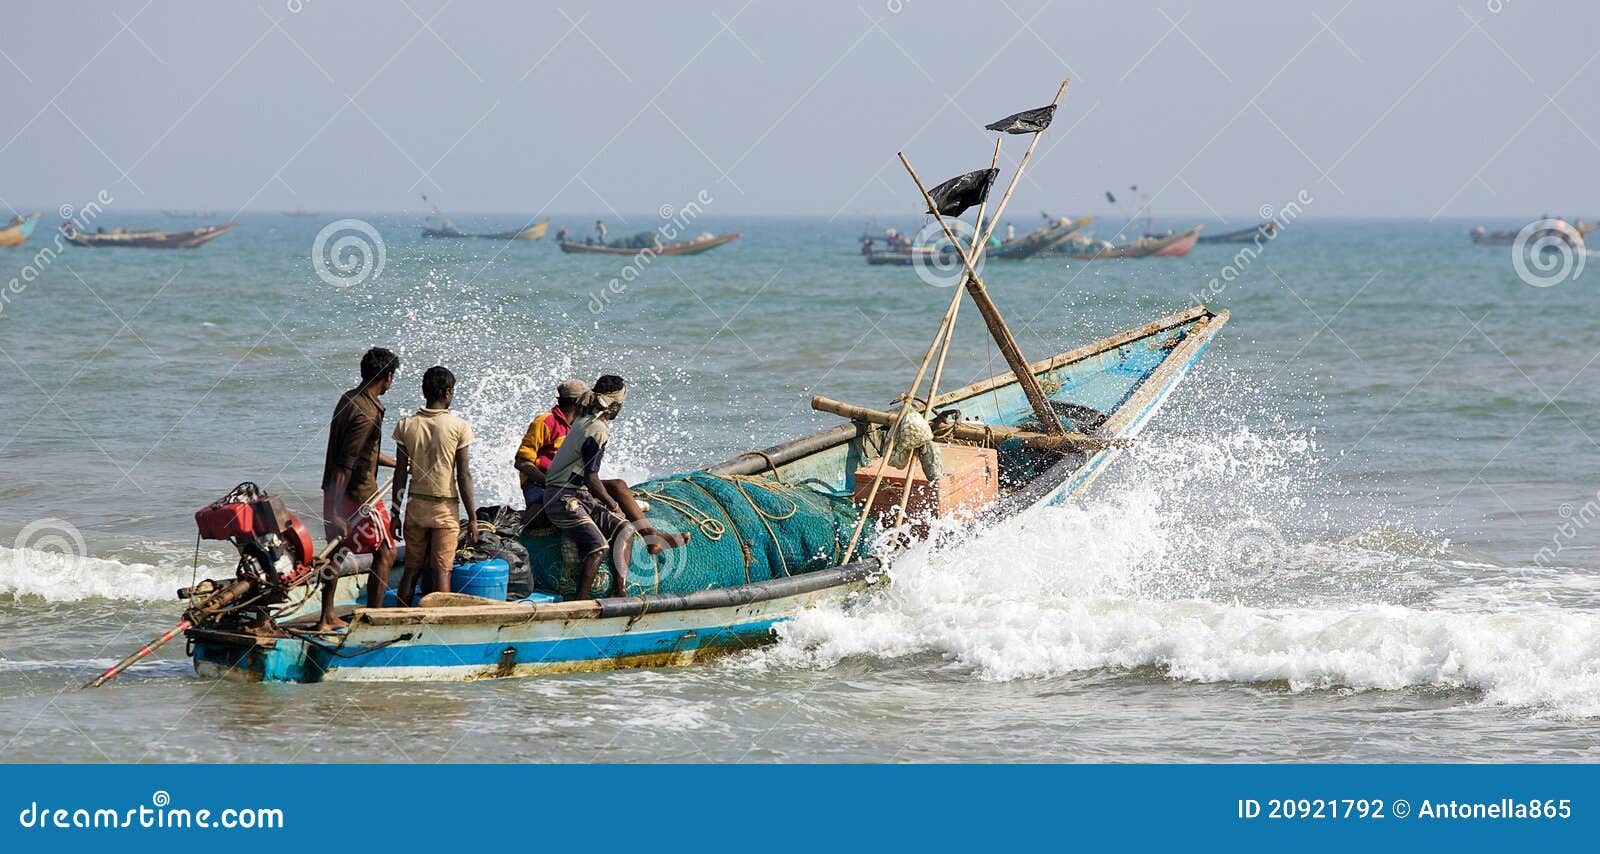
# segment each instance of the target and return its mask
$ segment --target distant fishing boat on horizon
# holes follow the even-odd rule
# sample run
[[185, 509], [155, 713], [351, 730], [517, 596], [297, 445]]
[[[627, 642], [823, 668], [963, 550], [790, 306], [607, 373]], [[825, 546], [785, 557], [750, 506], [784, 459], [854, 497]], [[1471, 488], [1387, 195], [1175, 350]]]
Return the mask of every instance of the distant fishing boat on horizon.
[[176, 231], [115, 229], [111, 231], [99, 231], [91, 232], [80, 230], [70, 220], [61, 224], [60, 231], [66, 240], [78, 246], [97, 248], [110, 247], [123, 247], [173, 249], [189, 249], [196, 248], [220, 236], [235, 227], [237, 223], [229, 223]]
[[437, 227], [425, 226], [422, 231], [422, 237], [447, 239], [470, 238], [497, 240], [512, 240], [535, 241], [542, 239], [548, 230], [549, 222], [548, 218], [508, 231], [484, 233], [470, 233], [461, 229], [424, 194], [421, 198], [431, 206], [434, 214], [442, 223]]

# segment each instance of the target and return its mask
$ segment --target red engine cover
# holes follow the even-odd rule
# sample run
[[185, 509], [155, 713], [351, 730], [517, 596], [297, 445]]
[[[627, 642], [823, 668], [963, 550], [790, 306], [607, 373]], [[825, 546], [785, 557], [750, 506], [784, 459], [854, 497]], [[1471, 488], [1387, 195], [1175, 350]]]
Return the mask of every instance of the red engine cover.
[[254, 504], [239, 502], [212, 504], [195, 513], [195, 519], [200, 536], [205, 539], [216, 540], [227, 540], [235, 538], [253, 538], [256, 534], [255, 515]]

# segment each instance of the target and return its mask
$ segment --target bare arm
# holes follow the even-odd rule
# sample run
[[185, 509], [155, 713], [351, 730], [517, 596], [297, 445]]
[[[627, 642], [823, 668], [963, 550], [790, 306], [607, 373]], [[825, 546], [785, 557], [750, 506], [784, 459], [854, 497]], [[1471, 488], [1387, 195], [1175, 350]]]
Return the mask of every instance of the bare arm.
[[621, 509], [615, 499], [611, 497], [597, 471], [590, 471], [586, 472], [586, 485], [590, 494], [604, 506], [614, 512], [620, 513]]
[[402, 505], [409, 478], [409, 456], [403, 446], [397, 446], [397, 459], [395, 463], [395, 474], [393, 479], [392, 502], [396, 510]]
[[478, 528], [476, 516], [476, 506], [469, 464], [469, 450], [467, 446], [462, 446], [456, 452], [455, 463], [457, 488], [467, 514], [466, 544], [470, 546], [478, 543]]

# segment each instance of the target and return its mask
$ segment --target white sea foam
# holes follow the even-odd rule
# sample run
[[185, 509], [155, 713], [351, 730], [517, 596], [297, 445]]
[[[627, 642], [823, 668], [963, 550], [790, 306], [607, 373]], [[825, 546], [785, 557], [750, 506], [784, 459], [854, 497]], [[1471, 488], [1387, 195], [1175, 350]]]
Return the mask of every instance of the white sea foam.
[[851, 609], [816, 609], [779, 628], [784, 642], [769, 653], [775, 663], [828, 667], [847, 657], [894, 658], [935, 653], [986, 681], [1041, 678], [1102, 669], [1159, 668], [1173, 679], [1206, 682], [1281, 683], [1295, 691], [1336, 688], [1379, 690], [1432, 686], [1472, 689], [1489, 702], [1569, 716], [1600, 716], [1600, 601], [1582, 595], [1594, 587], [1561, 587], [1577, 599], [1553, 603], [1543, 589], [1529, 595], [1526, 574], [1443, 559], [1438, 544], [1406, 535], [1338, 537], [1302, 524], [1325, 515], [1293, 496], [1298, 441], [1263, 441], [1248, 433], [1209, 444], [1213, 453], [1189, 453], [1181, 439], [1152, 449], [1111, 492], [1080, 506], [1041, 508], [944, 550], [917, 547], [892, 559], [892, 583]]
[[[193, 571], [190, 565], [140, 563], [93, 556], [80, 556], [54, 551], [0, 546], [0, 597], [21, 598], [39, 598], [52, 602], [71, 602], [97, 598], [136, 601], [175, 601], [175, 590], [192, 582]], [[217, 573], [217, 567], [201, 564], [200, 577], [209, 577]]]

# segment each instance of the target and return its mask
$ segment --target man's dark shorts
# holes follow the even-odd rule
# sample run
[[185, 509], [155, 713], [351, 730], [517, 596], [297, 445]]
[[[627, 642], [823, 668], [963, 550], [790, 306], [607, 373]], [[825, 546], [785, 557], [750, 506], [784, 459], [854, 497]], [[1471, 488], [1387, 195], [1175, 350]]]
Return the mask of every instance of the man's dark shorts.
[[568, 489], [546, 489], [544, 493], [545, 518], [576, 545], [579, 554], [584, 557], [607, 550], [613, 540], [628, 527], [627, 521], [601, 504], [587, 491]]

